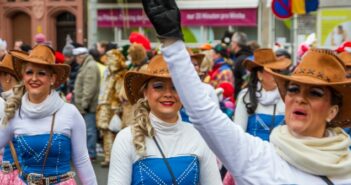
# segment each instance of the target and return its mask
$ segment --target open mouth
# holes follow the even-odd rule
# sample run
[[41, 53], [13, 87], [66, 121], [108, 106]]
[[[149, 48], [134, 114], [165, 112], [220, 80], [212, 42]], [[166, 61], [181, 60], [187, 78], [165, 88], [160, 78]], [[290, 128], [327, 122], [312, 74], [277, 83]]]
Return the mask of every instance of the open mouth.
[[301, 111], [295, 111], [293, 112], [295, 115], [304, 116], [307, 114]]

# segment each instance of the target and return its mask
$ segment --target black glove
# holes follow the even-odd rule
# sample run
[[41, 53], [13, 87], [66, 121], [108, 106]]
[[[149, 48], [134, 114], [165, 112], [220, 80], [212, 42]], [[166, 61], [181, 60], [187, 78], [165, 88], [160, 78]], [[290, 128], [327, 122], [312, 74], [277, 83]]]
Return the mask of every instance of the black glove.
[[157, 33], [159, 38], [162, 39], [170, 38], [183, 40], [183, 35], [181, 30], [180, 13], [180, 12], [175, 1], [176, 0], [142, 0], [144, 10], [149, 19], [153, 25]]

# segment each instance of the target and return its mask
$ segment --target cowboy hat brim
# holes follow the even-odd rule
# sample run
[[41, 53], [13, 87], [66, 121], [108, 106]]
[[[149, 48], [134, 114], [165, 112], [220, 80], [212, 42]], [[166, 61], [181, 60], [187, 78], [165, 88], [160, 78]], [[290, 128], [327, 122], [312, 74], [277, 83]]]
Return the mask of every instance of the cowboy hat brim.
[[168, 75], [152, 75], [148, 73], [144, 72], [136, 71], [130, 71], [126, 73], [124, 81], [125, 90], [129, 101], [130, 101], [131, 104], [135, 104], [139, 99], [144, 97], [143, 92], [140, 91], [142, 86], [149, 80], [153, 78], [166, 78], [170, 79], [172, 78]]
[[342, 105], [343, 106], [339, 107], [339, 111], [336, 117], [332, 120], [332, 124], [342, 127], [347, 127], [351, 126], [351, 95], [350, 97], [351, 91], [351, 80], [347, 80], [342, 82], [327, 82], [323, 80], [319, 79], [314, 78], [316, 77], [302, 76], [296, 76], [298, 75], [290, 76], [284, 75], [277, 73], [267, 67], [264, 69], [268, 72], [273, 75], [277, 84], [282, 100], [285, 101], [285, 96], [287, 92], [287, 83], [291, 81], [303, 84], [311, 85], [316, 86], [328, 86], [334, 89], [338, 92], [343, 95], [342, 100]]
[[22, 61], [27, 62], [35, 64], [48, 66], [52, 68], [57, 76], [54, 86], [55, 88], [59, 87], [62, 83], [65, 83], [69, 75], [70, 71], [70, 66], [66, 64], [50, 64], [45, 61], [38, 58], [32, 58], [28, 55], [23, 52], [15, 50], [13, 50], [9, 52], [14, 58], [13, 64], [15, 72], [16, 72], [19, 78], [22, 78], [22, 73], [21, 75], [22, 69]]
[[273, 62], [265, 64], [259, 64], [254, 61], [253, 61], [249, 59], [245, 59], [243, 63], [244, 67], [248, 70], [251, 71], [255, 68], [260, 67], [266, 67], [275, 70], [283, 70], [288, 68], [291, 64], [291, 60], [286, 58], [278, 60], [277, 60]]

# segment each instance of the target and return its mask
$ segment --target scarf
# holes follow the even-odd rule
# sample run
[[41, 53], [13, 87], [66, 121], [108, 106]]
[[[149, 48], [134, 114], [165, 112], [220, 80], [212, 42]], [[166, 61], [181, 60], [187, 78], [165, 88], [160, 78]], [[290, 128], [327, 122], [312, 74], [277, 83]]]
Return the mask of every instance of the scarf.
[[302, 137], [298, 138], [290, 134], [287, 125], [283, 125], [275, 128], [270, 137], [270, 141], [274, 146], [279, 156], [295, 167], [305, 172], [315, 175], [343, 178], [351, 178], [351, 154], [349, 147], [351, 143], [348, 135], [344, 132], [342, 128], [330, 128], [326, 131], [330, 133], [328, 137], [321, 138], [309, 137]]
[[[277, 104], [281, 99], [281, 97], [278, 88], [275, 88], [275, 89], [271, 91], [266, 91], [263, 87], [261, 91], [262, 92], [257, 92], [256, 95], [260, 104], [264, 105], [264, 106]], [[262, 86], [261, 83], [258, 82], [257, 86], [259, 90]]]
[[1, 95], [4, 99], [6, 101], [11, 97], [14, 95], [13, 91], [11, 88], [10, 90], [2, 92]]
[[35, 119], [39, 119], [52, 115], [60, 109], [64, 104], [64, 102], [56, 91], [52, 90], [51, 92], [46, 99], [42, 102], [38, 104], [34, 104], [30, 102], [28, 96], [28, 92], [26, 92], [22, 98], [21, 110], [24, 115], [29, 117], [30, 118]]

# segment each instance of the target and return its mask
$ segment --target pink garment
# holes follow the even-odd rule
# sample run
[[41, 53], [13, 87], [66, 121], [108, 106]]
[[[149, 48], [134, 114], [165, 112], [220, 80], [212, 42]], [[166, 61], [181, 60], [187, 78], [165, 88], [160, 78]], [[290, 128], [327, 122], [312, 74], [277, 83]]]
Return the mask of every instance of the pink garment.
[[235, 185], [235, 182], [233, 176], [228, 172], [227, 172], [223, 180], [223, 185]]
[[0, 172], [0, 184], [3, 185], [25, 185], [25, 183], [21, 180], [23, 179], [19, 178], [18, 174], [18, 170], [16, 170], [10, 173], [6, 174], [1, 171]]
[[[6, 174], [0, 171], [0, 185], [26, 185], [23, 181], [19, 176], [18, 174], [18, 170], [16, 170], [10, 173]], [[68, 180], [55, 185], [77, 185], [77, 184], [74, 179], [75, 178], [72, 178]]]

